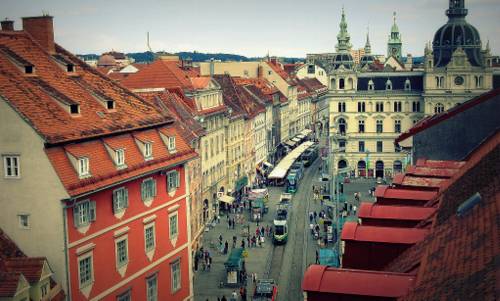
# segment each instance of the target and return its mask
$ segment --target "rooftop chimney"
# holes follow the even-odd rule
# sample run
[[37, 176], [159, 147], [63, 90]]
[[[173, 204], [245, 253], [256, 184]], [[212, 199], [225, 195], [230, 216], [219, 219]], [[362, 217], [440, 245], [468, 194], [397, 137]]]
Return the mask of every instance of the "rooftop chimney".
[[2, 31], [13, 31], [14, 29], [14, 21], [10, 20], [6, 19], [0, 22], [1, 23], [1, 27]]
[[23, 30], [30, 34], [44, 49], [50, 53], [55, 53], [55, 47], [53, 25], [53, 17], [48, 15], [42, 15], [44, 16], [32, 17], [26, 17], [22, 18], [23, 26]]

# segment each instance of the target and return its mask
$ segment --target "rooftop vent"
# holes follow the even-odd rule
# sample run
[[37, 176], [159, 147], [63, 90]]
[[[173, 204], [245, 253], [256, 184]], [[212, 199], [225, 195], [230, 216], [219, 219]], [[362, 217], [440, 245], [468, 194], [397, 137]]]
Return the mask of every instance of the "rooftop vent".
[[481, 201], [482, 197], [481, 196], [477, 191], [476, 193], [465, 201], [458, 207], [457, 212], [457, 216], [462, 217], [464, 216]]
[[1, 23], [1, 27], [2, 31], [13, 31], [14, 29], [14, 21], [10, 20], [6, 19], [0, 22]]

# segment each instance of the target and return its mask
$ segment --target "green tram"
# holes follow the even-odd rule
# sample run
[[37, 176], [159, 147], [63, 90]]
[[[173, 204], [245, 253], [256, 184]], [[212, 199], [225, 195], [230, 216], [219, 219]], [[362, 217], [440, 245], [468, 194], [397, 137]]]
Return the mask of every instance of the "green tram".
[[288, 207], [290, 206], [286, 205], [280, 204], [277, 208], [276, 218], [273, 221], [274, 232], [273, 235], [273, 240], [274, 244], [283, 244], [287, 242], [288, 238], [288, 227], [287, 223]]

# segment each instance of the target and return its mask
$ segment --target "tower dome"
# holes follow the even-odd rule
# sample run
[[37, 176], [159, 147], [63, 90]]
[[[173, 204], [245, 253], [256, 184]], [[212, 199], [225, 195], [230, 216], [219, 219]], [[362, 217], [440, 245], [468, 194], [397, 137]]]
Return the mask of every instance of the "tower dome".
[[449, 62], [454, 51], [458, 48], [462, 48], [465, 52], [470, 63], [474, 66], [482, 66], [481, 45], [480, 36], [478, 30], [473, 26], [466, 22], [465, 17], [468, 12], [464, 7], [464, 0], [449, 0], [449, 8], [446, 12], [446, 14], [449, 18], [448, 22], [440, 28], [437, 31], [434, 36], [433, 45], [433, 49], [435, 66], [438, 67], [446, 66]]

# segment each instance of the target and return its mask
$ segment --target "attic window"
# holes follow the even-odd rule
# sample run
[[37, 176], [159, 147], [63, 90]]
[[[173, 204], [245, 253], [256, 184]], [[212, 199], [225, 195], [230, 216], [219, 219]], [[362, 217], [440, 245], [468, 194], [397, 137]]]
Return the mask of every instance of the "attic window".
[[148, 142], [144, 143], [144, 157], [147, 158], [151, 158], [152, 156], [152, 144], [151, 142]]
[[34, 72], [34, 66], [32, 65], [28, 65], [24, 66], [25, 70], [25, 74], [33, 74]]
[[85, 157], [83, 157], [78, 159], [78, 173], [80, 177], [84, 177], [89, 175], [89, 159]]
[[115, 109], [115, 102], [111, 100], [107, 100], [109, 101], [106, 101], [106, 106], [108, 110], [112, 110]]
[[392, 90], [392, 82], [389, 80], [387, 80], [386, 85], [386, 90]]
[[75, 70], [75, 68], [73, 64], [67, 64], [67, 72], [74, 72]]
[[410, 91], [411, 89], [411, 84], [409, 79], [406, 79], [405, 84], [405, 91]]
[[77, 104], [71, 104], [70, 107], [70, 113], [73, 115], [81, 114], [80, 113], [79, 105]]
[[115, 151], [115, 155], [116, 165], [120, 167], [125, 165], [125, 154], [124, 149], [119, 149]]
[[374, 83], [371, 79], [368, 83], [368, 90], [372, 91], [373, 89], [374, 91]]
[[175, 137], [168, 137], [168, 146], [167, 146], [169, 151], [172, 152], [174, 152], [176, 149], [176, 144]]

